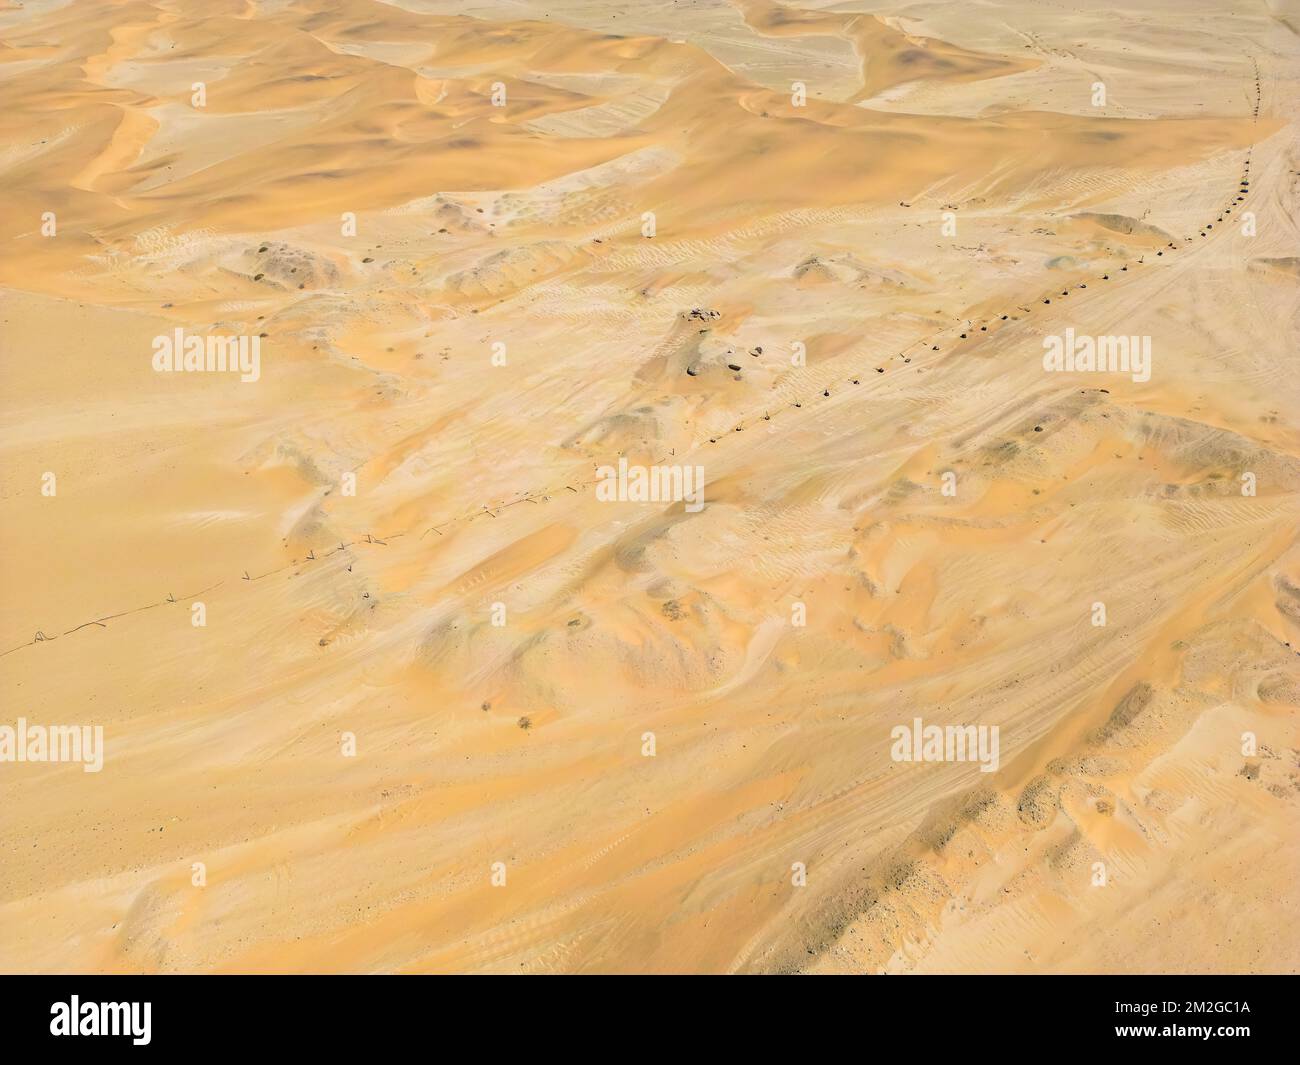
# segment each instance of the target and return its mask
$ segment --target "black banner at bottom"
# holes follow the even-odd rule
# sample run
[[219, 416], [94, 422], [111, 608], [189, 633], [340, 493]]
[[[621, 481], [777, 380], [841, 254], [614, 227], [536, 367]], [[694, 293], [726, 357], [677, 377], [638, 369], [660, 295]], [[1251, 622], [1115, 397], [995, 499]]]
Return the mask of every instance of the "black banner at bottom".
[[641, 1048], [660, 1031], [666, 1052], [717, 1044], [733, 1053], [752, 1038], [771, 1051], [848, 1036], [870, 1052], [882, 1037], [931, 1050], [989, 1048], [990, 1041], [1046, 1036], [1054, 1047], [1081, 1049], [1161, 1044], [1181, 1052], [1196, 1044], [1220, 1053], [1294, 1048], [1297, 1033], [1294, 978], [1206, 976], [976, 976], [767, 979], [577, 977], [578, 983], [546, 978], [504, 986], [457, 977], [377, 976], [10, 976], [0, 991], [0, 1046], [6, 1053], [74, 1049], [92, 1053], [113, 1046], [141, 1052], [201, 1047], [205, 1052], [259, 1048], [330, 1052], [400, 1050], [430, 1038], [441, 1049], [501, 1046], [527, 1041], [529, 1047], [607, 1042], [610, 1026], [627, 1026]]

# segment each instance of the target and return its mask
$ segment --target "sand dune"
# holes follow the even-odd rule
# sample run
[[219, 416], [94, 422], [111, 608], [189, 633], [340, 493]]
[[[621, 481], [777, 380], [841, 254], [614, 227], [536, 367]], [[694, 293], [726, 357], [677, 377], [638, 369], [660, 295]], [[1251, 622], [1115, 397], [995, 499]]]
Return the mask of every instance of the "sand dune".
[[[681, 5], [323, 0], [273, 3], [47, 0], [0, 9], [0, 313], [4, 522], [0, 651], [10, 725], [103, 726], [103, 769], [52, 761], [0, 761], [0, 967], [18, 972], [1295, 972], [1300, 919], [1300, 431], [1296, 99], [1300, 37], [1269, 9], [1133, 0], [1103, 11], [1009, 2], [892, 6], [708, 0]], [[998, 730], [998, 762], [898, 759], [892, 729], [925, 724]], [[1044, 369], [1044, 337], [1150, 338], [1150, 365], [1113, 372]], [[606, 498], [618, 464], [702, 472], [703, 498]], [[158, 372], [156, 358], [184, 338], [243, 337], [255, 368]]]

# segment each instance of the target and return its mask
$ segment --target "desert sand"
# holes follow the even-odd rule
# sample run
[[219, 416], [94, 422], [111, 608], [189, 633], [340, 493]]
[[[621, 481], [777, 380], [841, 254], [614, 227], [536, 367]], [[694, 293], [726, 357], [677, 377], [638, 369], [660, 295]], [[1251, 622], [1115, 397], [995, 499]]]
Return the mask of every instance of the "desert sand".
[[[103, 766], [0, 761], [0, 970], [15, 972], [987, 973], [1294, 972], [1300, 968], [1300, 242], [1296, 221], [1300, 25], [1281, 3], [1127, 0], [1103, 8], [1011, 0], [977, 4], [433, 0], [11, 0], [0, 11], [0, 476], [1, 724], [103, 726]], [[1044, 338], [1064, 331], [1151, 339], [1150, 374], [1044, 370]], [[999, 729], [1000, 763], [896, 760], [890, 730], [915, 720]], [[231, 372], [158, 372], [153, 343], [178, 331], [258, 340], [256, 381]], [[598, 498], [601, 466], [700, 466], [705, 505]]]

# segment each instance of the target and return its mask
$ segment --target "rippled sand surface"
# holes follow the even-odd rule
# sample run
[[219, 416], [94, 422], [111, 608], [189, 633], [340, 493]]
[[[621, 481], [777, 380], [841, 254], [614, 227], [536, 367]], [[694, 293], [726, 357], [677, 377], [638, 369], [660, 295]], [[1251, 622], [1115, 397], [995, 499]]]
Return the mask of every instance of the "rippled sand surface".
[[[39, 0], [0, 8], [0, 496], [0, 724], [102, 726], [104, 765], [0, 761], [0, 969], [24, 972], [1282, 972], [1300, 959], [1300, 412], [1296, 109], [1300, 27], [1284, 5], [1122, 0], [1117, 8], [1035, 3], [497, 2]], [[1150, 338], [1150, 366], [1129, 373], [1044, 369], [1044, 337]], [[156, 371], [154, 351], [177, 332], [257, 343], [256, 373]], [[898, 759], [893, 730], [915, 723], [997, 730], [998, 761]], [[700, 468], [704, 502], [602, 499], [602, 468]]]

